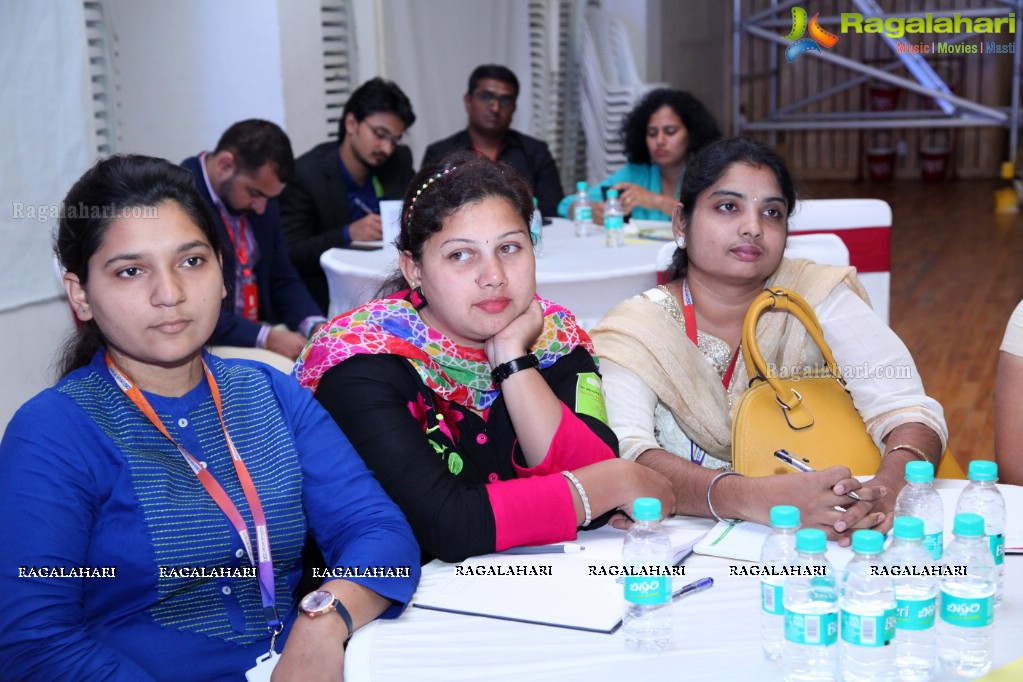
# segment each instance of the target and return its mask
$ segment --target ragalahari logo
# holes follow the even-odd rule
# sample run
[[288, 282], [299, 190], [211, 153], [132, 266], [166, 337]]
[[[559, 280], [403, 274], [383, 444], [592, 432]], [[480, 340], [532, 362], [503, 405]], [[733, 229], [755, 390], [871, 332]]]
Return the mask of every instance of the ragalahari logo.
[[[813, 51], [821, 52], [821, 47], [832, 48], [839, 40], [838, 36], [822, 28], [818, 23], [819, 13], [815, 14], [808, 24], [806, 11], [800, 7], [793, 7], [791, 11], [792, 15], [792, 26], [790, 34], [785, 39], [793, 42], [785, 51], [788, 62], [793, 62], [800, 56], [806, 52]], [[809, 29], [809, 37], [803, 38], [803, 34]]]

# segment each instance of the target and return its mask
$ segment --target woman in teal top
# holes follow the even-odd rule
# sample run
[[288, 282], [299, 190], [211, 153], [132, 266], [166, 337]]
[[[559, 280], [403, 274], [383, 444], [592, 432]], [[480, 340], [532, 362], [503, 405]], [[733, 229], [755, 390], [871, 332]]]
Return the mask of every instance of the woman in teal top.
[[[617, 189], [625, 212], [635, 219], [669, 221], [677, 201], [680, 180], [687, 160], [704, 146], [720, 138], [721, 134], [713, 117], [700, 101], [690, 94], [681, 90], [657, 89], [648, 93], [624, 119], [621, 131], [628, 163], [598, 185], [589, 189], [589, 197], [593, 207], [593, 221], [600, 225], [603, 221], [603, 200], [602, 187]], [[559, 203], [558, 214], [567, 218], [575, 195], [568, 195]]]

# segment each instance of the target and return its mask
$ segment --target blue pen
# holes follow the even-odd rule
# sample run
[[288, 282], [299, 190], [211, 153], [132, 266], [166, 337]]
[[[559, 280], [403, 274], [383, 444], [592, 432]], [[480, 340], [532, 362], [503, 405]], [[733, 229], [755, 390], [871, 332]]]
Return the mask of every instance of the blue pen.
[[685, 596], [697, 593], [713, 586], [714, 583], [713, 578], [708, 577], [700, 579], [681, 588], [672, 594], [672, 602]]
[[378, 213], [370, 207], [359, 197], [354, 197], [354, 203], [368, 215]]

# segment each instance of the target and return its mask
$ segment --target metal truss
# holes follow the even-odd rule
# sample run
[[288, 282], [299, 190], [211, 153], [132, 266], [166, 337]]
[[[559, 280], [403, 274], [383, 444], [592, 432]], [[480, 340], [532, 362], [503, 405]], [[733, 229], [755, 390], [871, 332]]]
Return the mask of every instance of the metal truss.
[[[779, 50], [772, 50], [763, 78], [769, 79], [769, 111], [763, 119], [754, 120], [744, 117], [741, 107], [742, 83], [751, 79], [751, 75], [742, 73], [742, 48], [744, 35], [788, 48], [791, 44], [783, 34], [792, 27], [791, 8], [805, 2], [790, 0], [775, 2], [769, 9], [743, 16], [742, 0], [733, 0], [732, 84], [733, 132], [812, 130], [890, 129], [903, 128], [1006, 127], [1009, 131], [1008, 159], [1015, 160], [1020, 124], [1021, 53], [1023, 46], [1023, 31], [1015, 31], [1010, 106], [992, 107], [956, 95], [920, 54], [899, 51], [899, 44], [909, 42], [904, 38], [883, 37], [891, 53], [891, 61], [877, 67], [858, 62], [825, 49], [807, 52], [803, 58], [819, 59], [843, 68], [850, 74], [846, 80], [797, 101], [782, 102], [779, 84]], [[806, 107], [872, 80], [886, 83], [932, 98], [937, 108], [932, 110], [805, 112]], [[991, 7], [958, 11], [962, 17], [1005, 17], [1008, 12], [1015, 12], [1016, 21], [1023, 23], [1023, 0], [989, 0]], [[884, 13], [874, 0], [850, 0], [849, 11], [861, 13], [864, 17], [917, 18], [921, 13]], [[840, 26], [841, 15], [829, 15], [818, 18], [820, 26]], [[951, 17], [956, 12], [945, 10], [924, 10], [936, 17]], [[943, 42], [958, 43], [975, 37], [968, 34], [952, 36]], [[908, 78], [893, 73], [902, 69], [908, 71]]]

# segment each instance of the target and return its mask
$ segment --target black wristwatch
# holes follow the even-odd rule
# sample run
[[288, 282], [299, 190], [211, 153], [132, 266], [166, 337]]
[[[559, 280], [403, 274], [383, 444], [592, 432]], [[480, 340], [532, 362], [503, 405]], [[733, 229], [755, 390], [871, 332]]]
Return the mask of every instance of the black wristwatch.
[[511, 375], [519, 371], [532, 368], [539, 368], [540, 363], [537, 357], [530, 351], [525, 355], [499, 365], [492, 370], [492, 380], [495, 386], [499, 385]]

